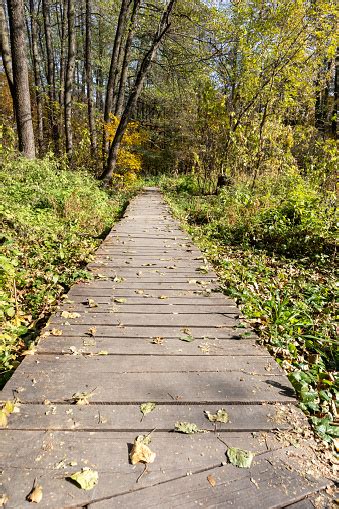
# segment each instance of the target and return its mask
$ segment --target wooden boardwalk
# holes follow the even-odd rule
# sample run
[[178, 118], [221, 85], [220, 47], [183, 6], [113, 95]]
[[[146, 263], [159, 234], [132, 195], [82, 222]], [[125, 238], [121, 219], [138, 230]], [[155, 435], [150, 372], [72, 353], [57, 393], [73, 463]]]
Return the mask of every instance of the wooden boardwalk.
[[[302, 416], [296, 409], [293, 391], [286, 377], [265, 349], [256, 345], [254, 335], [244, 329], [235, 303], [217, 291], [217, 277], [206, 265], [202, 255], [172, 217], [159, 192], [150, 188], [133, 200], [125, 215], [102, 244], [89, 268], [95, 274], [92, 281], [74, 285], [57, 313], [51, 317], [35, 354], [27, 356], [3, 391], [2, 400], [20, 398], [20, 413], [11, 413], [7, 429], [2, 430], [2, 492], [8, 496], [7, 508], [26, 508], [32, 505], [24, 500], [35, 482], [43, 487], [42, 508], [170, 508], [221, 507], [245, 508], [308, 507], [295, 503], [329, 485], [327, 479], [316, 479], [306, 468], [309, 449], [292, 447], [282, 438]], [[144, 465], [132, 466], [129, 461], [130, 447], [137, 435], [149, 433], [153, 429], [151, 448], [156, 454], [155, 460], [137, 483]], [[99, 475], [98, 485], [90, 491], [80, 489], [67, 480], [68, 476], [84, 467], [96, 470]], [[256, 453], [251, 469], [242, 469], [227, 463], [226, 446], [239, 447]], [[221, 407], [228, 411], [230, 422], [218, 425], [218, 433], [203, 413], [207, 410], [214, 413]], [[191, 422], [210, 433], [182, 434], [173, 431], [177, 421]], [[140, 403], [156, 402], [156, 409], [141, 420]], [[74, 393], [88, 393], [88, 405], [74, 405]]]

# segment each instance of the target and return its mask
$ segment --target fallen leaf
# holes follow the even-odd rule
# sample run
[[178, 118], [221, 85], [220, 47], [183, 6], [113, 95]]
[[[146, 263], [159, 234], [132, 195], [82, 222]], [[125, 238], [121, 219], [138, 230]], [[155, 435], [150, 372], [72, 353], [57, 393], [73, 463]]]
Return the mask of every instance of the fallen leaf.
[[186, 434], [193, 434], [195, 433], [202, 432], [202, 430], [200, 430], [196, 424], [187, 422], [176, 422], [175, 427], [175, 431], [178, 432]]
[[225, 423], [229, 422], [229, 418], [228, 414], [225, 409], [222, 408], [217, 411], [216, 414], [212, 414], [208, 411], [204, 411], [205, 415], [211, 423], [212, 422], [216, 422]]
[[208, 475], [207, 478], [207, 479], [209, 483], [212, 487], [215, 487], [217, 483], [215, 479], [212, 475]]
[[0, 507], [2, 507], [6, 505], [9, 500], [8, 496], [6, 494], [2, 494], [1, 496], [0, 494]]
[[144, 290], [136, 290], [135, 293], [140, 295], [144, 294]]
[[75, 473], [70, 476], [70, 479], [75, 482], [78, 486], [79, 487], [84, 490], [90, 490], [94, 488], [97, 484], [98, 482], [98, 472], [93, 470], [89, 468], [83, 468], [82, 470]]
[[75, 312], [62, 311], [61, 316], [66, 319], [73, 319], [81, 317], [81, 315], [79, 313]]
[[164, 295], [160, 295], [158, 298], [158, 299], [163, 300], [168, 299], [168, 296]]
[[98, 305], [93, 299], [88, 298], [87, 300], [87, 304], [90, 308], [94, 308], [99, 306]]
[[25, 356], [30, 355], [34, 355], [36, 351], [37, 350], [35, 346], [32, 346], [32, 347], [28, 349], [23, 351], [21, 354], [21, 355]]
[[180, 336], [179, 338], [181, 341], [190, 342], [194, 341], [194, 337], [190, 335], [182, 335], [184, 336]]
[[148, 437], [142, 436], [144, 435], [139, 435], [135, 440], [132, 449], [130, 453], [130, 460], [133, 466], [134, 465], [141, 462], [146, 464], [154, 462], [156, 455], [154, 452], [152, 452], [148, 446], [149, 441]]
[[88, 405], [89, 403], [89, 398], [91, 398], [94, 394], [95, 391], [93, 391], [88, 393], [86, 392], [78, 392], [74, 394], [73, 393], [72, 400], [74, 404], [81, 406]]
[[126, 280], [122, 277], [116, 276], [115, 276], [113, 280], [113, 281], [117, 283], [120, 283]]
[[229, 460], [231, 464], [240, 468], [250, 468], [255, 454], [249, 451], [241, 449], [234, 447], [229, 447], [226, 453]]
[[88, 329], [88, 334], [92, 336], [96, 336], [95, 335], [97, 331], [97, 328], [96, 327], [92, 327]]
[[40, 503], [43, 495], [42, 486], [38, 485], [34, 485], [32, 489], [28, 495], [27, 494], [26, 500], [30, 502], [36, 503]]
[[152, 344], [157, 344], [162, 345], [164, 342], [164, 338], [162, 337], [155, 337], [154, 339], [153, 337]]
[[59, 329], [53, 328], [51, 332], [52, 335], [55, 336], [61, 336], [63, 333], [63, 331]]
[[121, 303], [121, 304], [126, 302], [126, 299], [124, 298], [114, 298], [113, 301], [117, 303]]
[[140, 405], [140, 410], [143, 415], [144, 416], [152, 412], [156, 408], [156, 404], [152, 402], [147, 402], [149, 403], [144, 403]]
[[104, 356], [108, 355], [108, 351], [105, 351], [103, 350], [98, 352], [94, 355], [102, 356]]
[[3, 409], [1, 410], [0, 411], [0, 428], [6, 428], [8, 424], [8, 415]]

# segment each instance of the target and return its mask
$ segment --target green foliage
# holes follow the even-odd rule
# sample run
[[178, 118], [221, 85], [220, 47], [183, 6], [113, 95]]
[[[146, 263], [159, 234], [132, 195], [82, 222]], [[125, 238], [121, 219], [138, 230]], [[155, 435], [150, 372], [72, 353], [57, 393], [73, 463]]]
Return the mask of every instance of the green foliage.
[[89, 277], [84, 268], [91, 254], [100, 241], [100, 236], [105, 234], [123, 209], [128, 196], [121, 192], [111, 197], [99, 188], [94, 178], [84, 172], [61, 169], [58, 162], [50, 158], [46, 158], [40, 161], [29, 161], [25, 159], [9, 160], [2, 169], [0, 176], [3, 186], [1, 205], [2, 227], [0, 265], [0, 281], [2, 290], [0, 296], [0, 318], [3, 323], [2, 344], [0, 352], [1, 360], [1, 371], [4, 382], [19, 362], [21, 351], [26, 348], [35, 337], [39, 327], [59, 296], [76, 280]]
[[335, 305], [337, 290], [334, 269], [335, 246], [334, 195], [322, 188], [323, 178], [308, 180], [293, 168], [284, 175], [274, 174], [259, 178], [257, 185], [253, 188], [251, 180], [243, 176], [215, 196], [196, 196], [187, 192], [194, 184], [186, 177], [186, 185], [173, 179], [163, 179], [162, 186], [176, 212], [188, 225], [189, 230], [218, 270], [225, 292], [237, 301], [244, 314], [281, 365], [286, 371], [299, 396], [301, 407], [312, 419], [315, 431], [324, 439], [330, 441], [337, 429], [331, 423], [336, 414], [335, 408], [339, 399], [339, 379], [338, 375], [339, 355], [335, 323]]

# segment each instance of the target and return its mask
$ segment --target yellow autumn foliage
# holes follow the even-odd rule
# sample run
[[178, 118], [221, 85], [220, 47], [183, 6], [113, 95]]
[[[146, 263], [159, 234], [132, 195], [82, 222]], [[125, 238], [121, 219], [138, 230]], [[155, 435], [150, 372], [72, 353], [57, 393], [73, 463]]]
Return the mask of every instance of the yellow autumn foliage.
[[[114, 175], [115, 178], [123, 180], [124, 184], [128, 185], [133, 183], [137, 178], [136, 174], [142, 169], [142, 158], [139, 154], [134, 152], [133, 149], [141, 146], [144, 141], [146, 141], [146, 135], [140, 128], [140, 124], [135, 121], [129, 123], [126, 131], [118, 154], [117, 165], [118, 170]], [[109, 122], [105, 124], [105, 129], [108, 141], [112, 142], [116, 132], [119, 122], [119, 118], [111, 114]]]

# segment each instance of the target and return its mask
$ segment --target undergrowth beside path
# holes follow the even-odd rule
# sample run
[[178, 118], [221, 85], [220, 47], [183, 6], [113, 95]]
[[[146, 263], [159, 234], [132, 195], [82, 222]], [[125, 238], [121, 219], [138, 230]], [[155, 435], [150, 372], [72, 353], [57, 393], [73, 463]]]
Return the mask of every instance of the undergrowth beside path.
[[73, 171], [60, 168], [60, 163], [50, 158], [38, 161], [30, 161], [26, 159], [9, 160], [0, 170], [0, 179], [2, 183], [1, 216], [2, 227], [0, 263], [0, 312], [1, 328], [0, 364], [1, 386], [5, 383], [19, 363], [24, 354], [29, 354], [39, 330], [62, 294], [77, 280], [89, 278], [90, 274], [85, 271], [85, 267], [90, 259], [91, 255], [117, 219], [121, 216], [133, 191], [113, 191], [109, 194], [101, 189], [94, 177], [83, 171]]
[[339, 363], [335, 318], [335, 301], [337, 290], [334, 269], [334, 214], [333, 197], [330, 193], [325, 197], [303, 180], [299, 179], [299, 190], [293, 190], [281, 185], [281, 189], [266, 187], [263, 180], [261, 189], [252, 189], [243, 181], [223, 191], [218, 195], [202, 196], [194, 193], [194, 180], [188, 176], [177, 179], [163, 178], [162, 186], [168, 201], [177, 216], [216, 269], [221, 279], [224, 292], [236, 300], [246, 319], [252, 326], [286, 372], [298, 395], [301, 407], [309, 418], [317, 434], [326, 442], [339, 437], [338, 415], [339, 385], [338, 369]]

